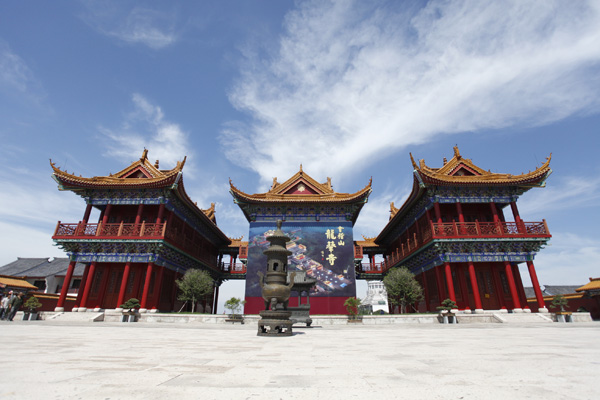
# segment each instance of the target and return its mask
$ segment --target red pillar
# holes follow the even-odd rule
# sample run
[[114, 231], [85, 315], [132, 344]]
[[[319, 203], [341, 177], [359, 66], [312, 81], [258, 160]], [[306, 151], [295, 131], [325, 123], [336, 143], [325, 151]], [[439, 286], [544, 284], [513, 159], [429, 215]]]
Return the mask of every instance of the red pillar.
[[538, 304], [538, 308], [544, 308], [545, 310], [545, 303], [543, 297], [538, 280], [537, 276], [533, 262], [529, 261], [527, 261], [527, 263], [528, 269], [534, 290], [536, 297], [537, 302]]
[[440, 266], [436, 266], [438, 267], [435, 267], [435, 274], [437, 287], [438, 295], [438, 300], [440, 304], [445, 298], [445, 294], [442, 282], [442, 277], [440, 269]]
[[165, 204], [163, 203], [162, 202], [159, 206], [158, 215], [156, 221], [157, 224], [161, 223], [163, 218], [165, 208]]
[[83, 224], [87, 224], [91, 213], [92, 206], [91, 204], [87, 204], [85, 212], [82, 220]]
[[154, 296], [152, 310], [158, 310], [160, 307], [160, 302], [162, 282], [165, 268], [162, 266], [157, 266], [158, 268], [158, 273], [155, 280], [155, 283], [153, 291], [153, 298]]
[[456, 203], [456, 207], [458, 216], [459, 223], [461, 223], [461, 224], [465, 222], [463, 213], [461, 203], [459, 202]]
[[78, 293], [74, 307], [75, 308], [79, 308], [83, 296], [84, 288], [86, 284], [87, 279], [90, 267], [90, 266], [89, 262], [85, 267], [81, 282], [78, 291]]
[[510, 202], [510, 204], [513, 215], [514, 220], [517, 226], [518, 232], [523, 233], [525, 231], [523, 222], [520, 217], [515, 200], [514, 202]]
[[140, 223], [141, 221], [142, 216], [143, 212], [144, 205], [139, 203], [136, 215], [135, 223], [136, 225]]
[[522, 308], [529, 308], [528, 306], [527, 299], [521, 277], [518, 265], [516, 264], [512, 264], [512, 269], [514, 278]]
[[89, 293], [91, 288], [95, 273], [96, 263], [97, 262], [92, 262], [89, 269], [88, 276], [86, 280], [85, 286], [82, 299], [81, 298], [80, 308], [87, 308], [87, 305]]
[[98, 295], [96, 308], [102, 308], [102, 304], [105, 297], [110, 276], [112, 272], [112, 268], [106, 265], [105, 269], [106, 273], [104, 274], [103, 275]]
[[64, 305], [70, 284], [73, 273], [75, 267], [76, 261], [70, 261], [67, 272], [64, 281], [60, 296], [59, 297], [55, 311], [64, 311]]
[[452, 301], [456, 302], [456, 298], [455, 293], [453, 281], [452, 277], [452, 273], [450, 263], [446, 262], [445, 265], [445, 273], [446, 277], [447, 289], [449, 296], [449, 297]]
[[131, 264], [132, 263], [128, 262], [125, 265], [123, 274], [120, 287], [117, 303], [116, 307], [119, 308], [119, 306], [125, 302], [125, 299], [124, 299], [128, 281], [130, 272]]
[[498, 214], [497, 208], [494, 202], [490, 202], [489, 204], [490, 204], [491, 211], [493, 215], [494, 224], [495, 223], [499, 223], [500, 221]]
[[429, 295], [428, 288], [427, 280], [426, 271], [422, 273], [422, 278], [424, 294], [426, 307], [426, 311], [430, 311], [430, 299]]
[[435, 216], [437, 221], [437, 223], [442, 223], [442, 219], [441, 214], [440, 207], [438, 202], [435, 202], [434, 205]]
[[508, 280], [510, 292], [513, 303], [513, 308], [517, 309], [521, 309], [521, 307], [512, 271], [512, 266], [509, 261], [505, 261], [505, 272]]
[[145, 281], [142, 296], [141, 306], [140, 308], [142, 309], [146, 309], [151, 278], [152, 274], [153, 264], [152, 262], [149, 262], [147, 266]]
[[473, 262], [469, 261], [468, 265], [469, 275], [473, 292], [475, 305], [476, 310], [483, 310], [482, 306], [480, 294], [479, 290], [476, 276]]
[[112, 208], [112, 204], [108, 204], [105, 209], [103, 215], [102, 221], [102, 225], [104, 225], [108, 222]]

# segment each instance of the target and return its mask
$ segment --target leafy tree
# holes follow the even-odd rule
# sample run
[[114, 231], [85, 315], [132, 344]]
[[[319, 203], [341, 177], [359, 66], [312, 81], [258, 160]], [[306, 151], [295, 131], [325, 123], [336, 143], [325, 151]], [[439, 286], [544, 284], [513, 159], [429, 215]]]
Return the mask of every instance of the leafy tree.
[[384, 277], [383, 282], [387, 292], [389, 300], [393, 305], [399, 305], [401, 314], [406, 312], [407, 305], [411, 305], [419, 301], [423, 298], [423, 291], [420, 285], [416, 280], [413, 274], [405, 267], [398, 267], [393, 269]]
[[139, 300], [135, 298], [130, 298], [123, 304], [119, 306], [120, 308], [127, 309], [131, 312], [133, 312], [133, 311], [141, 306]]
[[32, 296], [25, 302], [24, 307], [26, 309], [33, 313], [37, 310], [36, 309], [42, 306], [41, 302], [39, 302], [38, 298], [34, 296]]
[[354, 297], [350, 297], [343, 303], [352, 319], [355, 318], [358, 313], [358, 307], [361, 303], [361, 299]]
[[560, 309], [560, 312], [564, 312], [565, 308], [569, 308], [567, 304], [568, 304], [568, 299], [566, 299], [563, 295], [559, 294], [555, 296], [551, 303], [552, 307]]
[[448, 312], [454, 309], [458, 308], [455, 301], [452, 300], [448, 298], [444, 300], [443, 300], [440, 307], [439, 305], [437, 308], [437, 309], [441, 311], [448, 311]]
[[207, 271], [196, 269], [188, 269], [181, 280], [176, 280], [176, 284], [178, 285], [180, 291], [178, 299], [186, 302], [190, 301], [192, 305], [192, 312], [194, 312], [196, 302], [208, 294], [212, 292], [214, 285], [214, 281]]
[[235, 316], [240, 309], [246, 302], [247, 301], [234, 297], [231, 298], [225, 302], [224, 307], [229, 310], [231, 311], [232, 318], [234, 316]]

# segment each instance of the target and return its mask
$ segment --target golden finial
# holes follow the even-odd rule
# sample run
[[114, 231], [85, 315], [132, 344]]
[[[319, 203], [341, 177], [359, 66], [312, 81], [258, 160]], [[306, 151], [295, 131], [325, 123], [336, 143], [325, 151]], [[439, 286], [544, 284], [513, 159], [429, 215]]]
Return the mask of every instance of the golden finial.
[[461, 157], [458, 147], [458, 145], [457, 145], [453, 147], [454, 152], [454, 156], [458, 159], [462, 158]]
[[158, 169], [159, 167], [159, 162], [158, 158], [155, 162], [154, 167]]
[[145, 161], [143, 160], [147, 159], [148, 150], [145, 147], [142, 154], [142, 155], [140, 159], [140, 160]]
[[301, 163], [300, 165], [299, 172], [303, 172], [302, 165]]
[[410, 157], [413, 167], [415, 170], [419, 168], [418, 167], [412, 155], [413, 154], [409, 152]]

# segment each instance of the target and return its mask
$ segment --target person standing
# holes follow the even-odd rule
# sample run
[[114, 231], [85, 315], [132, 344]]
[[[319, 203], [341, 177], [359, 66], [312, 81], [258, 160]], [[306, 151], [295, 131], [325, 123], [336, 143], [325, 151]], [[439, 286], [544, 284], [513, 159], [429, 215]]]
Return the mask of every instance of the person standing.
[[9, 302], [10, 307], [10, 311], [8, 319], [9, 321], [13, 321], [13, 319], [15, 315], [23, 303], [23, 294], [24, 293], [20, 292]]
[[0, 302], [0, 319], [3, 320], [7, 317], [9, 309], [10, 293], [5, 293], [5, 294], [1, 301]]

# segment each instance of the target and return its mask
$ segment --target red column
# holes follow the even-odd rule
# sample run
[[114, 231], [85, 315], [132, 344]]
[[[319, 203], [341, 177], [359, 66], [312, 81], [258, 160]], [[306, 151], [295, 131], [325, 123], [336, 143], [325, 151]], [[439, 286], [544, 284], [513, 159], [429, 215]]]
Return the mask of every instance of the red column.
[[125, 265], [120, 288], [116, 307], [119, 308], [119, 306], [125, 302], [125, 299], [124, 299], [128, 281], [130, 272], [131, 264], [132, 263], [128, 262]]
[[141, 221], [142, 216], [143, 212], [144, 205], [139, 203], [136, 215], [135, 223], [136, 225], [140, 223]]
[[465, 222], [463, 213], [461, 203], [457, 202], [456, 205], [457, 212], [458, 216], [459, 223], [463, 223]]
[[151, 278], [152, 274], [153, 264], [152, 262], [149, 262], [147, 266], [145, 281], [142, 296], [141, 307], [139, 308], [143, 309], [146, 309]]
[[438, 300], [440, 304], [445, 298], [445, 294], [442, 282], [442, 278], [440, 268], [442, 267], [438, 266], [436, 267], [435, 268], [435, 274], [437, 287], [438, 295]]
[[108, 204], [105, 209], [103, 215], [102, 221], [102, 225], [104, 225], [108, 222], [112, 208], [112, 204]]
[[471, 286], [473, 291], [475, 306], [476, 310], [483, 310], [482, 306], [480, 294], [479, 290], [476, 276], [473, 262], [469, 261], [468, 267], [470, 280], [471, 282]]
[[422, 278], [424, 294], [425, 299], [426, 309], [428, 311], [430, 311], [430, 299], [429, 295], [428, 288], [427, 280], [426, 271], [422, 273]]
[[160, 305], [161, 290], [164, 273], [165, 268], [162, 266], [157, 266], [158, 268], [158, 273], [155, 280], [155, 283], [153, 291], [153, 298], [154, 296], [152, 309], [155, 310], [159, 309]]
[[87, 204], [85, 212], [82, 220], [83, 224], [87, 224], [89, 219], [92, 207], [92, 205], [91, 204]]
[[100, 286], [98, 295], [96, 308], [102, 308], [102, 304], [105, 297], [110, 276], [112, 271], [110, 270], [112, 269], [109, 265], [111, 264], [104, 266], [104, 268], [106, 272], [107, 273], [103, 274], [102, 281]]
[[55, 311], [64, 311], [64, 305], [70, 284], [73, 273], [75, 267], [76, 261], [70, 261], [67, 272], [64, 281], [60, 296], [59, 297]]
[[510, 202], [510, 204], [513, 215], [514, 220], [517, 226], [518, 232], [523, 233], [524, 233], [524, 229], [523, 222], [520, 217], [515, 200], [514, 202]]
[[529, 261], [527, 261], [527, 263], [528, 269], [534, 290], [536, 297], [536, 298], [538, 304], [538, 308], [545, 308], [545, 303], [543, 297], [538, 280], [537, 276], [533, 262]]
[[85, 267], [81, 282], [78, 291], [78, 293], [74, 307], [75, 308], [79, 308], [83, 296], [84, 288], [86, 284], [87, 279], [90, 267], [90, 266], [89, 262]]
[[521, 307], [512, 271], [512, 266], [509, 261], [505, 261], [505, 272], [508, 280], [510, 292], [513, 303], [513, 308], [518, 309], [522, 308]]
[[81, 298], [80, 308], [86, 308], [89, 294], [95, 274], [96, 262], [92, 262], [89, 269], [88, 276], [86, 280], [85, 286], [82, 299]]
[[447, 289], [449, 296], [449, 297], [452, 301], [456, 302], [456, 298], [455, 293], [453, 281], [452, 277], [452, 273], [450, 263], [446, 262], [445, 265], [445, 273], [446, 277]]
[[494, 202], [490, 202], [489, 204], [490, 204], [491, 211], [493, 215], [494, 224], [495, 223], [499, 223], [500, 221], [498, 214], [497, 208]]
[[519, 297], [519, 299], [523, 308], [529, 308], [528, 305], [527, 299], [521, 277], [518, 265], [513, 263], [512, 268], [513, 274]]
[[165, 204], [163, 203], [162, 202], [159, 206], [158, 215], [156, 221], [157, 224], [161, 223], [163, 218], [165, 208]]
[[442, 219], [440, 209], [439, 203], [437, 202], [435, 202], [434, 205], [435, 216], [437, 221], [437, 223], [442, 223]]

